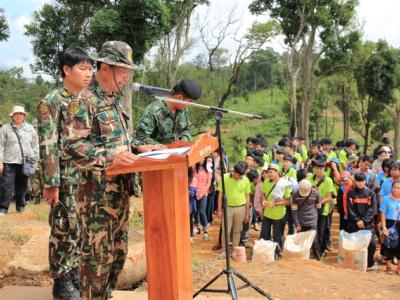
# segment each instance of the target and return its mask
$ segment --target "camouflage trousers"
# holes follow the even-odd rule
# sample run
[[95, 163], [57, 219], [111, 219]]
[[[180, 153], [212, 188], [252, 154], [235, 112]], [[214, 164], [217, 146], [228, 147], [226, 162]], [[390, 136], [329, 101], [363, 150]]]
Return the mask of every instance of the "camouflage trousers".
[[53, 278], [58, 278], [69, 272], [73, 268], [79, 267], [79, 256], [80, 258], [79, 243], [80, 233], [77, 214], [77, 185], [67, 185], [60, 186], [59, 197], [59, 202], [57, 206], [52, 206], [50, 210], [49, 219], [51, 230], [49, 242], [49, 255], [50, 273]]
[[95, 177], [92, 175], [85, 178], [84, 183], [79, 186], [79, 199], [80, 203], [78, 211], [81, 228], [81, 293], [82, 299], [108, 299], [116, 285], [118, 277], [123, 267], [127, 255], [129, 206], [129, 194], [124, 189], [124, 180], [113, 179], [112, 181], [107, 181], [103, 176]]

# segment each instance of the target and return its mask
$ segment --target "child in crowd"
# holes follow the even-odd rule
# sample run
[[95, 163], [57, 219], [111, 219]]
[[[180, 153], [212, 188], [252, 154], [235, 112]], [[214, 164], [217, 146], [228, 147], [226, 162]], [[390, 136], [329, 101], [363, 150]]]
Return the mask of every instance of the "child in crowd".
[[[400, 222], [398, 222], [400, 219], [400, 180], [395, 180], [392, 184], [392, 190], [391, 194], [384, 196], [382, 202], [380, 206], [380, 211], [382, 215], [382, 219], [383, 231], [386, 236], [388, 235], [388, 230], [391, 226], [395, 225], [400, 234]], [[397, 259], [397, 266], [396, 273], [400, 275], [400, 242], [396, 247], [392, 249], [386, 248], [384, 249], [387, 260], [387, 264], [386, 271], [391, 273], [392, 267], [391, 260], [396, 257]]]
[[374, 263], [374, 254], [376, 249], [375, 236], [375, 232], [373, 228], [375, 200], [375, 193], [366, 186], [366, 175], [363, 171], [354, 175], [354, 188], [347, 193], [347, 201], [348, 215], [346, 231], [350, 233], [356, 232], [360, 230], [368, 230], [372, 232], [372, 237], [368, 246], [368, 259], [367, 270], [377, 270], [377, 267]]
[[341, 174], [341, 184], [338, 190], [337, 202], [337, 206], [339, 215], [339, 229], [344, 231], [347, 227], [348, 210], [347, 205], [347, 194], [353, 187], [353, 180], [349, 171], [343, 171]]
[[194, 172], [192, 167], [189, 167], [188, 171], [189, 191], [189, 210], [190, 216], [189, 214], [190, 220], [190, 240], [193, 245], [194, 241], [194, 237], [193, 239], [194, 231], [194, 225], [193, 227], [194, 221], [194, 215], [196, 211], [197, 202], [197, 198], [196, 196], [197, 192], [196, 188], [197, 184], [197, 180], [194, 176]]
[[[243, 221], [249, 222], [249, 213], [250, 201], [249, 197], [250, 191], [250, 184], [248, 178], [244, 176], [248, 165], [243, 161], [235, 165], [233, 172], [224, 174], [225, 191], [226, 201], [226, 207], [224, 208], [227, 212], [227, 235], [229, 240], [232, 231], [232, 247], [239, 246], [240, 239], [240, 235], [242, 228]], [[218, 186], [219, 195], [218, 198], [218, 210], [217, 214], [223, 224], [222, 213], [222, 181], [219, 181]], [[222, 247], [225, 243], [225, 233], [222, 229]], [[222, 256], [227, 255], [223, 251]], [[234, 253], [232, 255], [234, 258]]]
[[323, 254], [327, 248], [329, 241], [329, 236], [328, 232], [330, 229], [329, 215], [330, 213], [330, 205], [333, 205], [333, 199], [332, 195], [335, 192], [332, 179], [325, 175], [326, 161], [317, 161], [314, 165], [314, 174], [307, 178], [311, 183], [314, 189], [318, 190], [321, 198], [321, 206], [322, 204], [321, 212], [318, 219], [318, 245], [319, 243], [321, 253]]
[[254, 196], [256, 187], [260, 180], [260, 176], [256, 169], [250, 169], [247, 173], [246, 175], [249, 180], [250, 184], [250, 211], [249, 213], [250, 217], [250, 221], [248, 222], [243, 221], [243, 226], [241, 234], [240, 243], [241, 245], [246, 246], [247, 243], [249, 238], [249, 234], [250, 224], [254, 224], [255, 228], [256, 228], [257, 221], [257, 217], [256, 213], [254, 209]]
[[196, 197], [197, 197], [197, 210], [196, 219], [198, 229], [201, 223], [203, 230], [204, 236], [204, 240], [209, 240], [208, 229], [210, 224], [207, 218], [206, 209], [207, 205], [208, 193], [211, 183], [212, 173], [208, 172], [207, 167], [207, 160], [205, 159], [200, 163], [196, 163], [195, 168], [194, 177], [197, 181], [196, 189], [197, 189]]

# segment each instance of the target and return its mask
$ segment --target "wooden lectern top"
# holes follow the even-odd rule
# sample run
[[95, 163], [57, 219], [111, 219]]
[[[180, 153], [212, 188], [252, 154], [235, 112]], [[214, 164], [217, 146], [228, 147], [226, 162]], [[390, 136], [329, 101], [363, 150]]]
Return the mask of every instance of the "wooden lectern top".
[[218, 148], [218, 139], [207, 133], [208, 134], [201, 134], [197, 140], [193, 142], [179, 141], [174, 142], [167, 146], [170, 149], [177, 148], [190, 147], [189, 151], [184, 154], [171, 154], [168, 158], [162, 159], [147, 157], [141, 157], [132, 164], [122, 164], [124, 163], [113, 164], [106, 169], [106, 175], [111, 176], [128, 173], [137, 172], [142, 172], [167, 169], [184, 168], [191, 166], [200, 161], [210, 154], [216, 149]]

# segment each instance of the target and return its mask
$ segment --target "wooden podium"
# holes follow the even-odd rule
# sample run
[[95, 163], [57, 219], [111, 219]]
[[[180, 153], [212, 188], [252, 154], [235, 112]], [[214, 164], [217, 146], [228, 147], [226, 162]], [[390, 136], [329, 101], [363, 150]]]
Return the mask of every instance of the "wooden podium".
[[218, 148], [218, 139], [208, 134], [203, 134], [194, 142], [173, 142], [168, 148], [190, 147], [189, 151], [182, 155], [174, 154], [165, 159], [158, 159], [147, 157], [141, 157], [133, 165], [112, 165], [106, 171], [107, 175], [114, 175], [135, 172], [142, 172], [143, 190], [145, 236], [148, 291], [148, 299], [166, 299], [171, 300], [176, 299], [183, 300], [192, 299], [192, 281], [189, 212], [188, 179], [188, 167], [200, 161]]

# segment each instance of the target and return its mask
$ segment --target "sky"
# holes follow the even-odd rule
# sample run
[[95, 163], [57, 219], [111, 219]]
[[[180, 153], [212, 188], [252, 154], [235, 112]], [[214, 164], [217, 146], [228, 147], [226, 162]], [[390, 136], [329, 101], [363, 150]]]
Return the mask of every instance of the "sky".
[[[16, 66], [24, 68], [24, 76], [31, 78], [38, 74], [32, 74], [29, 66], [34, 60], [30, 38], [24, 35], [24, 25], [29, 23], [34, 11], [38, 9], [45, 3], [51, 3], [51, 0], [0, 0], [0, 7], [5, 10], [10, 28], [10, 36], [7, 42], [0, 42], [0, 69], [3, 70]], [[400, 48], [400, 36], [398, 32], [400, 4], [400, 0], [359, 0], [360, 3], [357, 9], [358, 18], [361, 24], [363, 24], [364, 40], [369, 40], [376, 41], [380, 39], [385, 39], [394, 47]], [[247, 8], [252, 0], [211, 0], [211, 6], [207, 8], [206, 6], [199, 7], [196, 12], [203, 24], [206, 19], [211, 29], [215, 23], [226, 18], [232, 8], [235, 7], [236, 16], [240, 19], [240, 27], [243, 32], [257, 19], [248, 12]], [[185, 59], [189, 60], [204, 49], [198, 41]], [[271, 46], [278, 51], [284, 47], [281, 39], [277, 39], [272, 42]], [[232, 41], [227, 40], [224, 46], [230, 48]], [[266, 20], [262, 17], [257, 20]], [[196, 29], [196, 23], [192, 26]]]

